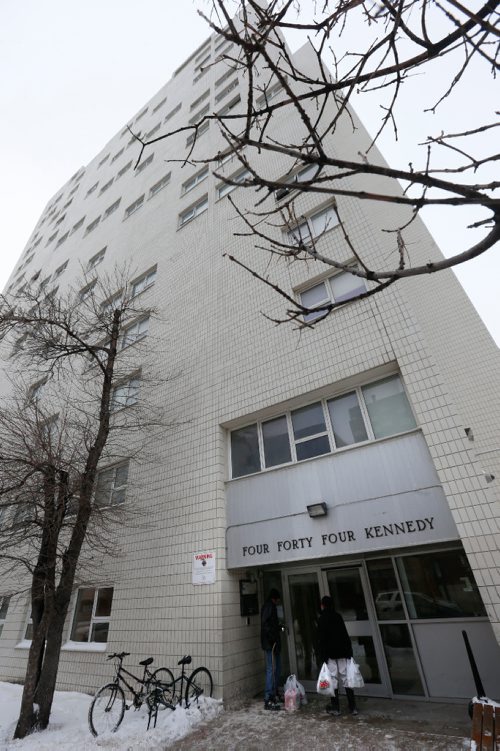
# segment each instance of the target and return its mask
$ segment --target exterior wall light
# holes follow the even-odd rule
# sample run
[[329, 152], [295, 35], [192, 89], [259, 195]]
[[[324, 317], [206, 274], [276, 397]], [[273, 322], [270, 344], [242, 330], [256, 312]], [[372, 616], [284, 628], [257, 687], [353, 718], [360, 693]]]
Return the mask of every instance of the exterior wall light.
[[307, 506], [307, 511], [310, 517], [313, 518], [319, 517], [327, 515], [327, 504], [324, 502], [319, 502]]

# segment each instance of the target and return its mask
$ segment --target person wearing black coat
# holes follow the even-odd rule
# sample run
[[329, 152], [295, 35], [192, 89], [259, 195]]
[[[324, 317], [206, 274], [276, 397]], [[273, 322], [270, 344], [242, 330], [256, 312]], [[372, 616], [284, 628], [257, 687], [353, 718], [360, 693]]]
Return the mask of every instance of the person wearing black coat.
[[265, 653], [265, 664], [266, 668], [265, 681], [265, 709], [279, 709], [279, 705], [277, 701], [277, 694], [281, 669], [281, 628], [279, 622], [277, 611], [277, 605], [280, 599], [280, 593], [275, 589], [271, 589], [269, 595], [262, 608], [261, 613], [261, 646]]
[[[345, 685], [347, 674], [347, 660], [353, 656], [351, 641], [341, 614], [334, 610], [332, 597], [324, 596], [321, 601], [321, 612], [318, 622], [318, 655], [322, 663], [326, 663], [330, 672], [337, 682], [341, 679], [345, 689], [350, 713], [358, 714], [353, 690]], [[326, 709], [330, 714], [340, 715], [339, 690], [335, 688], [335, 696], [331, 698], [331, 705]]]

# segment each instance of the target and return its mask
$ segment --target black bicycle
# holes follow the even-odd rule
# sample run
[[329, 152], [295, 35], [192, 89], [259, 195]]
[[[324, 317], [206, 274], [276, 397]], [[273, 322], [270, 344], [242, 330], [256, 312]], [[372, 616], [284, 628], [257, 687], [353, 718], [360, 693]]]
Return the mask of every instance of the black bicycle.
[[[149, 712], [148, 729], [154, 713], [156, 724], [156, 716], [159, 708], [171, 708], [170, 703], [164, 699], [165, 687], [175, 684], [174, 676], [168, 668], [162, 667], [153, 672], [149, 668], [153, 661], [152, 657], [145, 659], [139, 663], [144, 669], [142, 678], [123, 668], [122, 662], [130, 653], [123, 652], [109, 655], [108, 660], [115, 660], [115, 675], [113, 681], [101, 687], [96, 693], [90, 706], [88, 715], [89, 725], [92, 735], [97, 736], [105, 732], [115, 732], [121, 724], [126, 709], [139, 709], [145, 701]], [[127, 706], [125, 692], [122, 683], [132, 696], [131, 704]], [[135, 689], [125, 676], [136, 683]]]
[[172, 681], [164, 681], [161, 679], [160, 684], [155, 687], [155, 694], [158, 698], [158, 702], [159, 706], [167, 706], [173, 709], [178, 705], [182, 705], [184, 700], [184, 705], [187, 709], [194, 702], [198, 702], [200, 697], [212, 697], [213, 693], [213, 680], [210, 672], [207, 668], [203, 667], [196, 668], [188, 677], [185, 672], [185, 667], [191, 664], [192, 660], [192, 656], [184, 656], [178, 663], [182, 668], [181, 675], [174, 679], [172, 675]]

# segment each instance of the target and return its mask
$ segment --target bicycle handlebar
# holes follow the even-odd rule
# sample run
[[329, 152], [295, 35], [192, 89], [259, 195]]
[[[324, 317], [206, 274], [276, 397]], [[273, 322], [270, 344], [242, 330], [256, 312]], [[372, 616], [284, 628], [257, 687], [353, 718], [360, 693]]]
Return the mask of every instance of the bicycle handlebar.
[[123, 652], [119, 653], [114, 653], [108, 656], [106, 660], [110, 660], [116, 658], [123, 660], [123, 658], [130, 655], [132, 653]]

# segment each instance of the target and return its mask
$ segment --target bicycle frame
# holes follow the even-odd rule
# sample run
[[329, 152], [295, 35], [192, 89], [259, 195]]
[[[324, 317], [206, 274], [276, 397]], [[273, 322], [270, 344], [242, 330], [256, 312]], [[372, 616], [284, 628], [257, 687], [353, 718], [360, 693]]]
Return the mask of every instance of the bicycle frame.
[[[123, 656], [115, 655], [114, 657], [118, 660], [118, 664], [115, 665], [115, 673], [114, 682], [119, 685], [122, 684], [129, 690], [133, 697], [132, 703], [136, 709], [140, 707], [144, 697], [147, 692], [147, 687], [152, 677], [152, 673], [148, 669], [148, 665], [145, 664], [142, 679], [122, 666]], [[133, 686], [132, 687], [125, 677], [125, 675], [129, 676], [133, 680], [140, 684], [140, 688], [138, 692]]]

